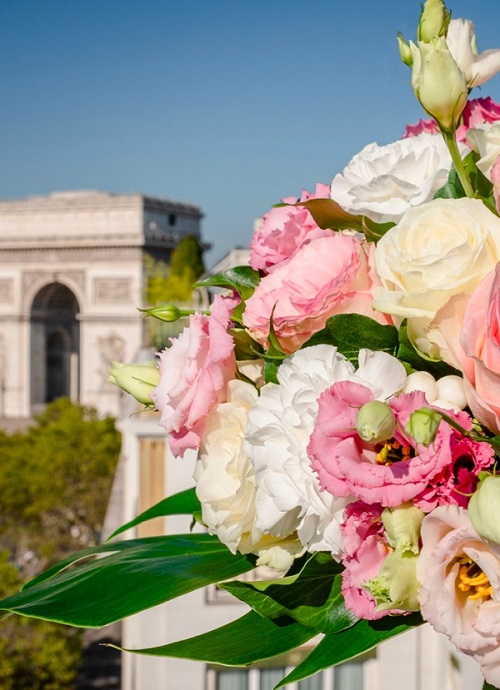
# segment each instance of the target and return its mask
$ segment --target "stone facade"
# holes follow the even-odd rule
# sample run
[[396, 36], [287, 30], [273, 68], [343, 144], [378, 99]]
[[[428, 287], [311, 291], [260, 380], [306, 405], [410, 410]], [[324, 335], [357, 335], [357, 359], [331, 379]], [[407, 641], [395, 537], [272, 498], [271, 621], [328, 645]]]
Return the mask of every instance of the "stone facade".
[[148, 344], [143, 320], [136, 309], [143, 304], [146, 256], [169, 263], [172, 250], [185, 235], [192, 234], [199, 238], [202, 214], [197, 206], [149, 197], [141, 194], [112, 194], [92, 191], [58, 193], [0, 202], [0, 417], [7, 420], [31, 417], [53, 398], [64, 395], [97, 408], [100, 412], [118, 416], [120, 412], [120, 391], [106, 380], [111, 360], [134, 361], [139, 351]]

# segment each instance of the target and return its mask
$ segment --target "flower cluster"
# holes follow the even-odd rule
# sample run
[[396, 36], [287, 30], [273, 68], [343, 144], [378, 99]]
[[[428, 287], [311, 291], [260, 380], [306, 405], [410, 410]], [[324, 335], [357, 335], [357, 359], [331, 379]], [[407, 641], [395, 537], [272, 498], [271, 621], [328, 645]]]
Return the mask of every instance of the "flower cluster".
[[404, 138], [386, 146], [368, 145], [327, 185], [319, 184], [314, 192], [286, 198], [264, 216], [251, 241], [250, 264], [210, 278], [207, 284], [226, 289], [215, 297], [211, 314], [192, 313], [189, 326], [158, 355], [160, 369], [150, 368], [137, 397], [142, 401], [149, 394], [169, 435], [170, 451], [180, 457], [189, 449], [198, 453], [194, 480], [205, 526], [233, 552], [256, 555], [257, 562], [283, 572], [309, 553], [326, 552], [341, 567], [343, 600], [353, 617], [370, 620], [420, 611], [424, 619], [479, 661], [487, 681], [500, 687], [500, 477], [495, 477], [496, 434], [500, 434], [500, 106], [488, 98], [468, 100], [470, 90], [500, 70], [500, 50], [477, 54], [473, 24], [451, 18], [442, 0], [427, 0], [422, 12], [416, 43], [399, 38], [402, 60], [411, 67], [413, 89], [431, 119], [407, 128]]

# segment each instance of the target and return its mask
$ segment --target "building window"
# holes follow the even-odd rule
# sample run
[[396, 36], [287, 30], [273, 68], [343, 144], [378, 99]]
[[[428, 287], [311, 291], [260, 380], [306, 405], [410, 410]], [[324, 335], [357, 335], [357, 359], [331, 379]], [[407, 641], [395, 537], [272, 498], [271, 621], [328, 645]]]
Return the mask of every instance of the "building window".
[[[363, 655], [362, 660], [345, 663], [334, 668], [326, 669], [322, 672], [298, 682], [289, 684], [283, 687], [283, 690], [371, 690], [377, 687], [376, 660], [371, 654]], [[294, 669], [290, 665], [242, 669], [207, 668], [206, 690], [272, 690], [283, 677]]]
[[168, 217], [169, 225], [172, 226], [176, 225], [177, 219], [177, 217], [175, 213], [170, 213]]

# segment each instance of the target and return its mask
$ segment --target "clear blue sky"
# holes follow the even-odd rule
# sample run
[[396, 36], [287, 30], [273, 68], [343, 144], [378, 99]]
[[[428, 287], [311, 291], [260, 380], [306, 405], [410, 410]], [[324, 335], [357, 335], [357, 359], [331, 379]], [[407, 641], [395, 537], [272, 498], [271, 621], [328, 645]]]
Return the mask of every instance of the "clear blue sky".
[[[388, 143], [400, 137], [407, 122], [415, 122], [422, 114], [410, 88], [410, 70], [400, 63], [395, 37], [398, 29], [408, 38], [414, 38], [420, 10], [418, 0], [188, 0], [2, 0], [0, 7], [0, 198], [11, 198], [71, 189], [95, 189], [114, 192], [138, 192], [199, 204], [204, 212], [203, 234], [215, 246], [206, 259], [210, 264], [235, 245], [248, 245], [254, 220], [282, 197], [330, 180], [369, 141]], [[496, 0], [449, 0], [453, 15], [474, 20], [480, 50], [500, 47], [500, 2]], [[500, 76], [496, 77], [475, 94], [500, 100]]]

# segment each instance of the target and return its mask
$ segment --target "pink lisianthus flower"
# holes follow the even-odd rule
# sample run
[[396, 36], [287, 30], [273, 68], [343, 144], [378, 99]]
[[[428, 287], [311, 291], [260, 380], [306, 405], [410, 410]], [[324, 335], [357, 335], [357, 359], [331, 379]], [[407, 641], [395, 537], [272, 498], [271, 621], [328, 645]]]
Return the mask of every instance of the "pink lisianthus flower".
[[373, 393], [368, 387], [352, 382], [345, 381], [334, 384], [321, 395], [316, 425], [308, 447], [308, 452], [313, 469], [317, 472], [322, 488], [336, 496], [346, 496], [350, 494], [370, 504], [379, 503], [386, 507], [395, 507], [418, 496], [427, 486], [429, 482], [452, 463], [453, 456], [451, 444], [454, 433], [449, 425], [441, 421], [433, 445], [425, 447], [404, 434], [404, 427], [413, 411], [429, 405], [423, 392], [417, 391], [391, 398], [388, 402], [396, 421], [394, 437], [385, 443], [372, 444], [362, 440], [356, 429], [357, 411], [366, 403], [374, 399]]
[[382, 323], [391, 323], [390, 318], [372, 309], [373, 290], [378, 280], [373, 269], [373, 246], [352, 236], [338, 233], [332, 233], [303, 244], [292, 257], [263, 278], [253, 294], [247, 301], [243, 318], [245, 325], [256, 340], [262, 344], [267, 343], [272, 314], [274, 329], [281, 346], [286, 353], [291, 353], [298, 349], [315, 333], [323, 328], [328, 318], [340, 313], [357, 313], [369, 316]]
[[200, 314], [190, 315], [190, 326], [185, 328], [177, 339], [171, 339], [171, 346], [159, 353], [160, 371], [160, 380], [152, 395], [155, 407], [161, 413], [160, 424], [169, 432], [169, 446], [175, 456], [183, 455], [187, 449], [198, 449], [208, 416], [217, 404], [226, 401], [228, 380], [233, 379], [236, 365], [233, 338], [226, 332], [232, 311], [239, 301], [235, 298], [219, 295], [215, 297], [210, 316]]
[[[485, 98], [472, 99], [467, 102], [462, 113], [462, 121], [457, 129], [456, 134], [457, 140], [470, 145], [467, 139], [467, 132], [481, 124], [496, 122], [500, 120], [500, 104], [493, 101], [489, 96]], [[425, 120], [421, 118], [417, 124], [406, 126], [403, 138], [407, 138], [417, 136], [422, 132], [426, 132], [430, 134], [435, 134], [439, 133], [439, 128], [435, 120], [431, 119]]]
[[[433, 478], [431, 483], [414, 499], [414, 504], [425, 512], [429, 512], [439, 505], [446, 505], [453, 504], [466, 508], [470, 499], [478, 484], [478, 474], [483, 470], [491, 466], [494, 460], [494, 451], [490, 444], [469, 439], [454, 431], [450, 439], [450, 443], [452, 455], [450, 464], [445, 467]], [[468, 431], [471, 427], [471, 421], [469, 417], [469, 423], [463, 425]]]
[[482, 281], [470, 297], [460, 294], [452, 298], [437, 314], [430, 327], [429, 338], [439, 345], [443, 359], [457, 368], [463, 373], [468, 404], [476, 418], [493, 432], [500, 433], [500, 263]]
[[422, 546], [417, 565], [417, 576], [421, 586], [419, 596], [423, 617], [439, 632], [443, 633], [463, 652], [474, 657], [480, 663], [482, 672], [488, 682], [496, 687], [500, 687], [500, 561], [498, 549], [484, 543], [475, 531], [465, 510], [457, 506], [440, 506], [424, 518], [421, 531]]
[[286, 205], [273, 208], [264, 215], [261, 223], [253, 235], [250, 247], [250, 264], [252, 268], [266, 272], [271, 272], [275, 266], [288, 259], [294, 254], [304, 241], [309, 241], [315, 238], [331, 235], [332, 231], [321, 229], [316, 223], [307, 208], [295, 204], [317, 198], [330, 198], [330, 189], [329, 185], [317, 183], [315, 192], [311, 194], [304, 190], [300, 199], [293, 197], [288, 197], [282, 200]]

